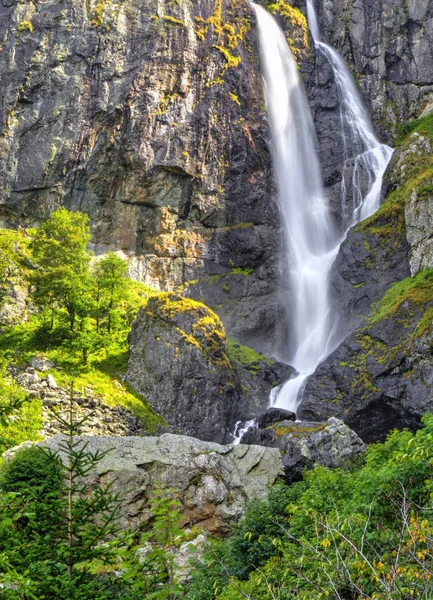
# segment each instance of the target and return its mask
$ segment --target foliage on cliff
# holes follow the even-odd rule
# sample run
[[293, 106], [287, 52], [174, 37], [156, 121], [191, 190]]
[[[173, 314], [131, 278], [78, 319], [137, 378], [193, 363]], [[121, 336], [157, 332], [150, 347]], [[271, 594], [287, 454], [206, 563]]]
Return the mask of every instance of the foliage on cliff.
[[285, 0], [265, 0], [265, 5], [268, 11], [283, 18], [288, 27], [285, 28], [290, 31], [288, 42], [292, 51], [296, 58], [301, 57], [309, 48], [309, 31], [307, 19], [298, 8], [294, 7]]
[[413, 597], [428, 598], [432, 591], [431, 571], [433, 566], [433, 520], [431, 512], [433, 449], [433, 416], [425, 416], [423, 429], [415, 434], [405, 431], [392, 433], [385, 443], [369, 447], [364, 465], [349, 470], [317, 468], [305, 474], [304, 481], [288, 487], [274, 489], [268, 502], [254, 504], [226, 542], [218, 542], [209, 548], [204, 559], [197, 564], [187, 598], [196, 600], [281, 599], [354, 599], [395, 600]]

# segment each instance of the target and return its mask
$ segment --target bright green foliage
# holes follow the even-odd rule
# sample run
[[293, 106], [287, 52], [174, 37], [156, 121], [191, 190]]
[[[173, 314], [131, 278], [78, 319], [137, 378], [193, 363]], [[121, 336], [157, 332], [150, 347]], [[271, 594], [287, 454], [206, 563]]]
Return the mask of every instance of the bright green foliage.
[[16, 384], [12, 379], [8, 377], [0, 378], [0, 453], [4, 452], [7, 448], [27, 440], [34, 440], [38, 439], [38, 432], [42, 425], [42, 418], [41, 420], [42, 408], [41, 401], [37, 399], [27, 399], [26, 395], [21, 387]]
[[228, 354], [231, 361], [245, 367], [249, 370], [254, 371], [260, 370], [260, 365], [264, 363], [268, 364], [272, 364], [273, 360], [268, 358], [249, 347], [241, 344], [232, 339], [228, 338], [227, 342], [228, 344]]
[[87, 249], [87, 245], [90, 240], [90, 233], [87, 215], [78, 212], [72, 213], [63, 208], [53, 212], [48, 220], [42, 223], [30, 245], [33, 257], [37, 267], [32, 276], [32, 281], [34, 288], [32, 296], [36, 304], [50, 315], [50, 328], [53, 329], [55, 318], [62, 316], [62, 308], [66, 311], [71, 332], [75, 332], [78, 320], [82, 321], [87, 315], [91, 298], [91, 287], [89, 265], [91, 256]]
[[339, 599], [402, 600], [408, 598], [431, 598], [433, 591], [433, 517], [431, 510], [433, 491], [433, 416], [424, 417], [424, 428], [415, 435], [407, 431], [392, 433], [385, 443], [370, 447], [364, 464], [353, 471], [331, 470], [321, 467], [305, 474], [304, 482], [274, 490], [268, 502], [254, 504], [227, 542], [219, 542], [207, 552], [205, 558], [196, 568], [187, 598], [196, 600], [281, 599]]
[[403, 303], [408, 302], [414, 306], [426, 306], [433, 301], [433, 269], [430, 268], [418, 273], [413, 277], [406, 278], [406, 279], [393, 285], [386, 293], [379, 303], [375, 305], [372, 313], [369, 318], [370, 323], [374, 323], [393, 315]]
[[398, 142], [400, 144], [410, 135], [415, 132], [433, 139], [433, 113], [425, 117], [414, 119], [407, 122], [401, 127], [400, 134]]
[[133, 580], [126, 582], [118, 564], [131, 536], [126, 532], [121, 532], [119, 524], [121, 506], [119, 496], [113, 492], [111, 484], [89, 488], [85, 478], [94, 471], [106, 453], [88, 451], [86, 441], [76, 436], [77, 428], [84, 422], [73, 422], [71, 389], [70, 411], [68, 420], [56, 417], [60, 428], [65, 434], [56, 452], [40, 446], [20, 451], [12, 460], [3, 466], [0, 476], [0, 490], [2, 497], [0, 514], [7, 516], [0, 521], [0, 554], [7, 557], [6, 568], [1, 566], [0, 579], [12, 581], [12, 591], [4, 590], [2, 596], [7, 600], [21, 597], [33, 598], [29, 595], [16, 596], [22, 578], [26, 577], [35, 596], [41, 600], [94, 600], [123, 599], [132, 600], [139, 597], [132, 588]]
[[[0, 338], [0, 360], [11, 361], [22, 367], [35, 355], [43, 354], [60, 368], [52, 373], [60, 385], [66, 386], [72, 373], [75, 377], [77, 388], [91, 388], [94, 395], [100, 395], [108, 405], [124, 405], [141, 418], [143, 427], [153, 433], [161, 421], [141, 397], [118, 380], [126, 372], [129, 346], [128, 334], [139, 309], [154, 292], [142, 284], [130, 280], [127, 276], [127, 263], [112, 251], [97, 259], [87, 248], [90, 237], [87, 215], [60, 210], [56, 211], [37, 230], [24, 233], [0, 229], [0, 273], [4, 278], [3, 289], [0, 283], [0, 301], [12, 283], [30, 287], [30, 300], [39, 309], [28, 320], [6, 330]], [[0, 429], [0, 434], [15, 440], [37, 439], [36, 426], [40, 428], [40, 403], [33, 401], [20, 410], [19, 429], [29, 438], [8, 435]]]
[[112, 330], [120, 316], [117, 310], [120, 302], [127, 297], [127, 287], [125, 284], [125, 279], [128, 271], [126, 262], [113, 252], [109, 252], [100, 260], [96, 261], [93, 270], [96, 292], [96, 331], [99, 332], [104, 325], [109, 334]]

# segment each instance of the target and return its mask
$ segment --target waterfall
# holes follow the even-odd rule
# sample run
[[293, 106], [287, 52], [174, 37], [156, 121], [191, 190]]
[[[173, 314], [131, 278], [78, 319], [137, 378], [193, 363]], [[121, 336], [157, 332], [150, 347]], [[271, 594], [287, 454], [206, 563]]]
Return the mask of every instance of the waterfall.
[[[348, 209], [345, 197], [343, 204], [347, 213], [344, 236], [334, 228], [323, 188], [320, 167], [315, 147], [315, 131], [307, 99], [303, 89], [298, 70], [284, 34], [274, 18], [261, 6], [253, 4], [257, 17], [259, 34], [261, 66], [265, 87], [265, 97], [271, 137], [271, 146], [286, 247], [287, 270], [290, 290], [290, 316], [287, 334], [289, 349], [288, 361], [298, 372], [274, 395], [273, 406], [296, 411], [306, 380], [339, 343], [334, 334], [337, 315], [333, 315], [329, 295], [329, 274], [347, 230], [354, 224], [375, 211], [379, 205], [383, 175], [392, 153], [391, 149], [380, 144], [375, 137], [347, 68], [339, 56], [321, 41], [315, 13], [310, 0], [308, 4], [310, 24], [317, 47], [325, 52], [333, 68], [340, 96], [342, 128], [347, 148], [356, 147], [355, 166], [353, 174], [353, 200]], [[347, 160], [351, 158], [347, 149]]]
[[[348, 183], [344, 168], [341, 193], [343, 224], [346, 230], [360, 221], [370, 216], [379, 208], [384, 174], [393, 153], [393, 149], [379, 142], [375, 135], [369, 118], [364, 108], [352, 77], [348, 68], [336, 51], [322, 41], [315, 10], [313, 0], [307, 0], [307, 11], [309, 27], [317, 50], [323, 53], [332, 67], [339, 96], [341, 125], [345, 156], [345, 167], [353, 164], [353, 172]], [[352, 187], [351, 202], [348, 196], [349, 183]]]

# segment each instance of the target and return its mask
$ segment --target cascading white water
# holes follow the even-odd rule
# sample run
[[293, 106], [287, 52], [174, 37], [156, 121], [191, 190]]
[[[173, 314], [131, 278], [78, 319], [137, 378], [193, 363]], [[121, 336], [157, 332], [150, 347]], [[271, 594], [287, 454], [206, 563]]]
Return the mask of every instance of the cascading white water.
[[379, 142], [375, 135], [369, 118], [362, 104], [360, 97], [348, 68], [337, 52], [328, 45], [322, 42], [313, 0], [307, 0], [307, 10], [309, 27], [317, 50], [323, 53], [333, 69], [339, 97], [342, 133], [345, 152], [346, 165], [353, 163], [353, 171], [351, 175], [352, 201], [348, 198], [347, 192], [350, 186], [343, 175], [342, 194], [341, 192], [343, 223], [346, 229], [373, 214], [379, 207], [384, 173], [393, 153], [393, 149]]
[[284, 34], [273, 17], [258, 5], [254, 5], [258, 21], [261, 61], [264, 82], [267, 111], [271, 133], [271, 143], [287, 251], [287, 267], [291, 297], [291, 316], [287, 337], [290, 341], [289, 361], [300, 373], [283, 386], [274, 405], [294, 410], [299, 392], [305, 379], [313, 373], [319, 363], [329, 353], [328, 346], [333, 326], [328, 293], [328, 275], [338, 250], [337, 237], [323, 189], [320, 168], [315, 148], [315, 131], [307, 99], [303, 90], [296, 63], [289, 48]]
[[[353, 178], [353, 206], [349, 207], [345, 221], [346, 230], [343, 236], [334, 229], [322, 185], [319, 163], [315, 149], [315, 132], [309, 107], [300, 79], [297, 66], [281, 29], [273, 17], [260, 6], [254, 5], [258, 22], [262, 71], [265, 84], [266, 104], [271, 133], [271, 144], [283, 225], [287, 247], [287, 266], [291, 296], [289, 330], [287, 334], [289, 342], [289, 362], [298, 372], [272, 396], [271, 405], [296, 412], [306, 379], [315, 371], [319, 363], [335, 349], [339, 341], [334, 335], [336, 315], [332, 315], [328, 289], [330, 271], [347, 230], [358, 221], [373, 213], [379, 206], [383, 175], [392, 153], [391, 149], [380, 144], [374, 135], [348, 70], [338, 55], [321, 41], [314, 8], [308, 0], [309, 17], [313, 36], [322, 50], [326, 51], [334, 71], [340, 95], [343, 136], [350, 132], [350, 147], [356, 147], [357, 153]], [[361, 169], [366, 175], [368, 183], [360, 182]]]

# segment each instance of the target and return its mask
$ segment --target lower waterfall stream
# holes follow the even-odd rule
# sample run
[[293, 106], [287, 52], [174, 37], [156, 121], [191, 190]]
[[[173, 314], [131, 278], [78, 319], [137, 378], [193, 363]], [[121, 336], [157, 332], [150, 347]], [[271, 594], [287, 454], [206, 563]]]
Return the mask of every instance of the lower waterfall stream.
[[[320, 40], [320, 33], [312, 1], [308, 0], [308, 20], [317, 51], [325, 55], [333, 70], [339, 96], [343, 141], [346, 153], [346, 162], [354, 163], [350, 182], [343, 177], [341, 194], [344, 232], [334, 226], [323, 187], [319, 162], [315, 147], [316, 135], [310, 110], [295, 61], [283, 32], [277, 22], [262, 6], [252, 4], [257, 16], [259, 34], [261, 67], [264, 82], [266, 105], [270, 131], [270, 140], [285, 243], [286, 270], [289, 279], [290, 299], [290, 316], [287, 333], [288, 347], [288, 361], [298, 372], [271, 395], [271, 405], [296, 412], [306, 380], [341, 341], [336, 334], [337, 315], [333, 314], [329, 294], [329, 274], [342, 243], [351, 227], [377, 210], [380, 204], [383, 176], [394, 150], [377, 140], [348, 69], [338, 54]], [[352, 189], [352, 199], [347, 198], [349, 183]]]

